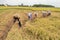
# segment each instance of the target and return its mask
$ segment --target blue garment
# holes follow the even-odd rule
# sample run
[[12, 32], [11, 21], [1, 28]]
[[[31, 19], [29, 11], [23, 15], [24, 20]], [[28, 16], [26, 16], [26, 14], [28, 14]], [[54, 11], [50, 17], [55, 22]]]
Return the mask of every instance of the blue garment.
[[31, 20], [32, 18], [32, 13], [28, 13], [28, 19]]

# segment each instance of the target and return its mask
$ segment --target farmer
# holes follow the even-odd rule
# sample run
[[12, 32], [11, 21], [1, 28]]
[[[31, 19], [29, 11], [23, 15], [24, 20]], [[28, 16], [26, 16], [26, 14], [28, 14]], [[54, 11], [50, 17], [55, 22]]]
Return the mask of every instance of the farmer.
[[45, 17], [47, 16], [47, 12], [46, 11], [42, 11], [42, 16]]
[[28, 13], [28, 19], [31, 20], [32, 20], [32, 13]]
[[19, 21], [20, 17], [16, 14], [13, 16], [14, 22], [14, 24], [17, 20], [18, 22], [19, 27], [21, 27], [22, 26], [20, 20]]
[[34, 16], [37, 17], [38, 15], [38, 13], [36, 12], [34, 12]]
[[47, 13], [48, 13], [47, 16], [50, 16], [51, 15], [51, 11], [48, 10]]

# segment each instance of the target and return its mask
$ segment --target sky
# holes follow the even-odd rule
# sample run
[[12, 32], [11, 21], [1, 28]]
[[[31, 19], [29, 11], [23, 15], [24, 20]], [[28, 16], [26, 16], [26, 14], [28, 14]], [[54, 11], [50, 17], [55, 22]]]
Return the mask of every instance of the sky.
[[25, 5], [30, 5], [37, 4], [41, 4], [52, 5], [56, 7], [60, 7], [60, 0], [0, 0], [0, 4], [6, 4], [13, 5], [17, 5], [23, 3]]

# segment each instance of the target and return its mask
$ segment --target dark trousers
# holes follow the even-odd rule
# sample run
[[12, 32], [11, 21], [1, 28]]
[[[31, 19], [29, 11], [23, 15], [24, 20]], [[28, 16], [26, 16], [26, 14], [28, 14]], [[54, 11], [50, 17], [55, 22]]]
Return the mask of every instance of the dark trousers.
[[50, 16], [52, 14], [50, 13], [49, 12], [47, 16]]
[[14, 24], [17, 20], [18, 22], [19, 27], [21, 27], [22, 26], [20, 20], [19, 22], [19, 18], [18, 17], [14, 17]]

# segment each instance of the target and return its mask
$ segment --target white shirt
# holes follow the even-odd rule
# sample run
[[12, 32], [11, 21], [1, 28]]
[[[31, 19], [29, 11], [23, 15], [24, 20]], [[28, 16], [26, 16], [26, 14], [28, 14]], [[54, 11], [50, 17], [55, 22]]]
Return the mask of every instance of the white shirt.
[[28, 16], [31, 16], [32, 14], [33, 13], [28, 13]]

